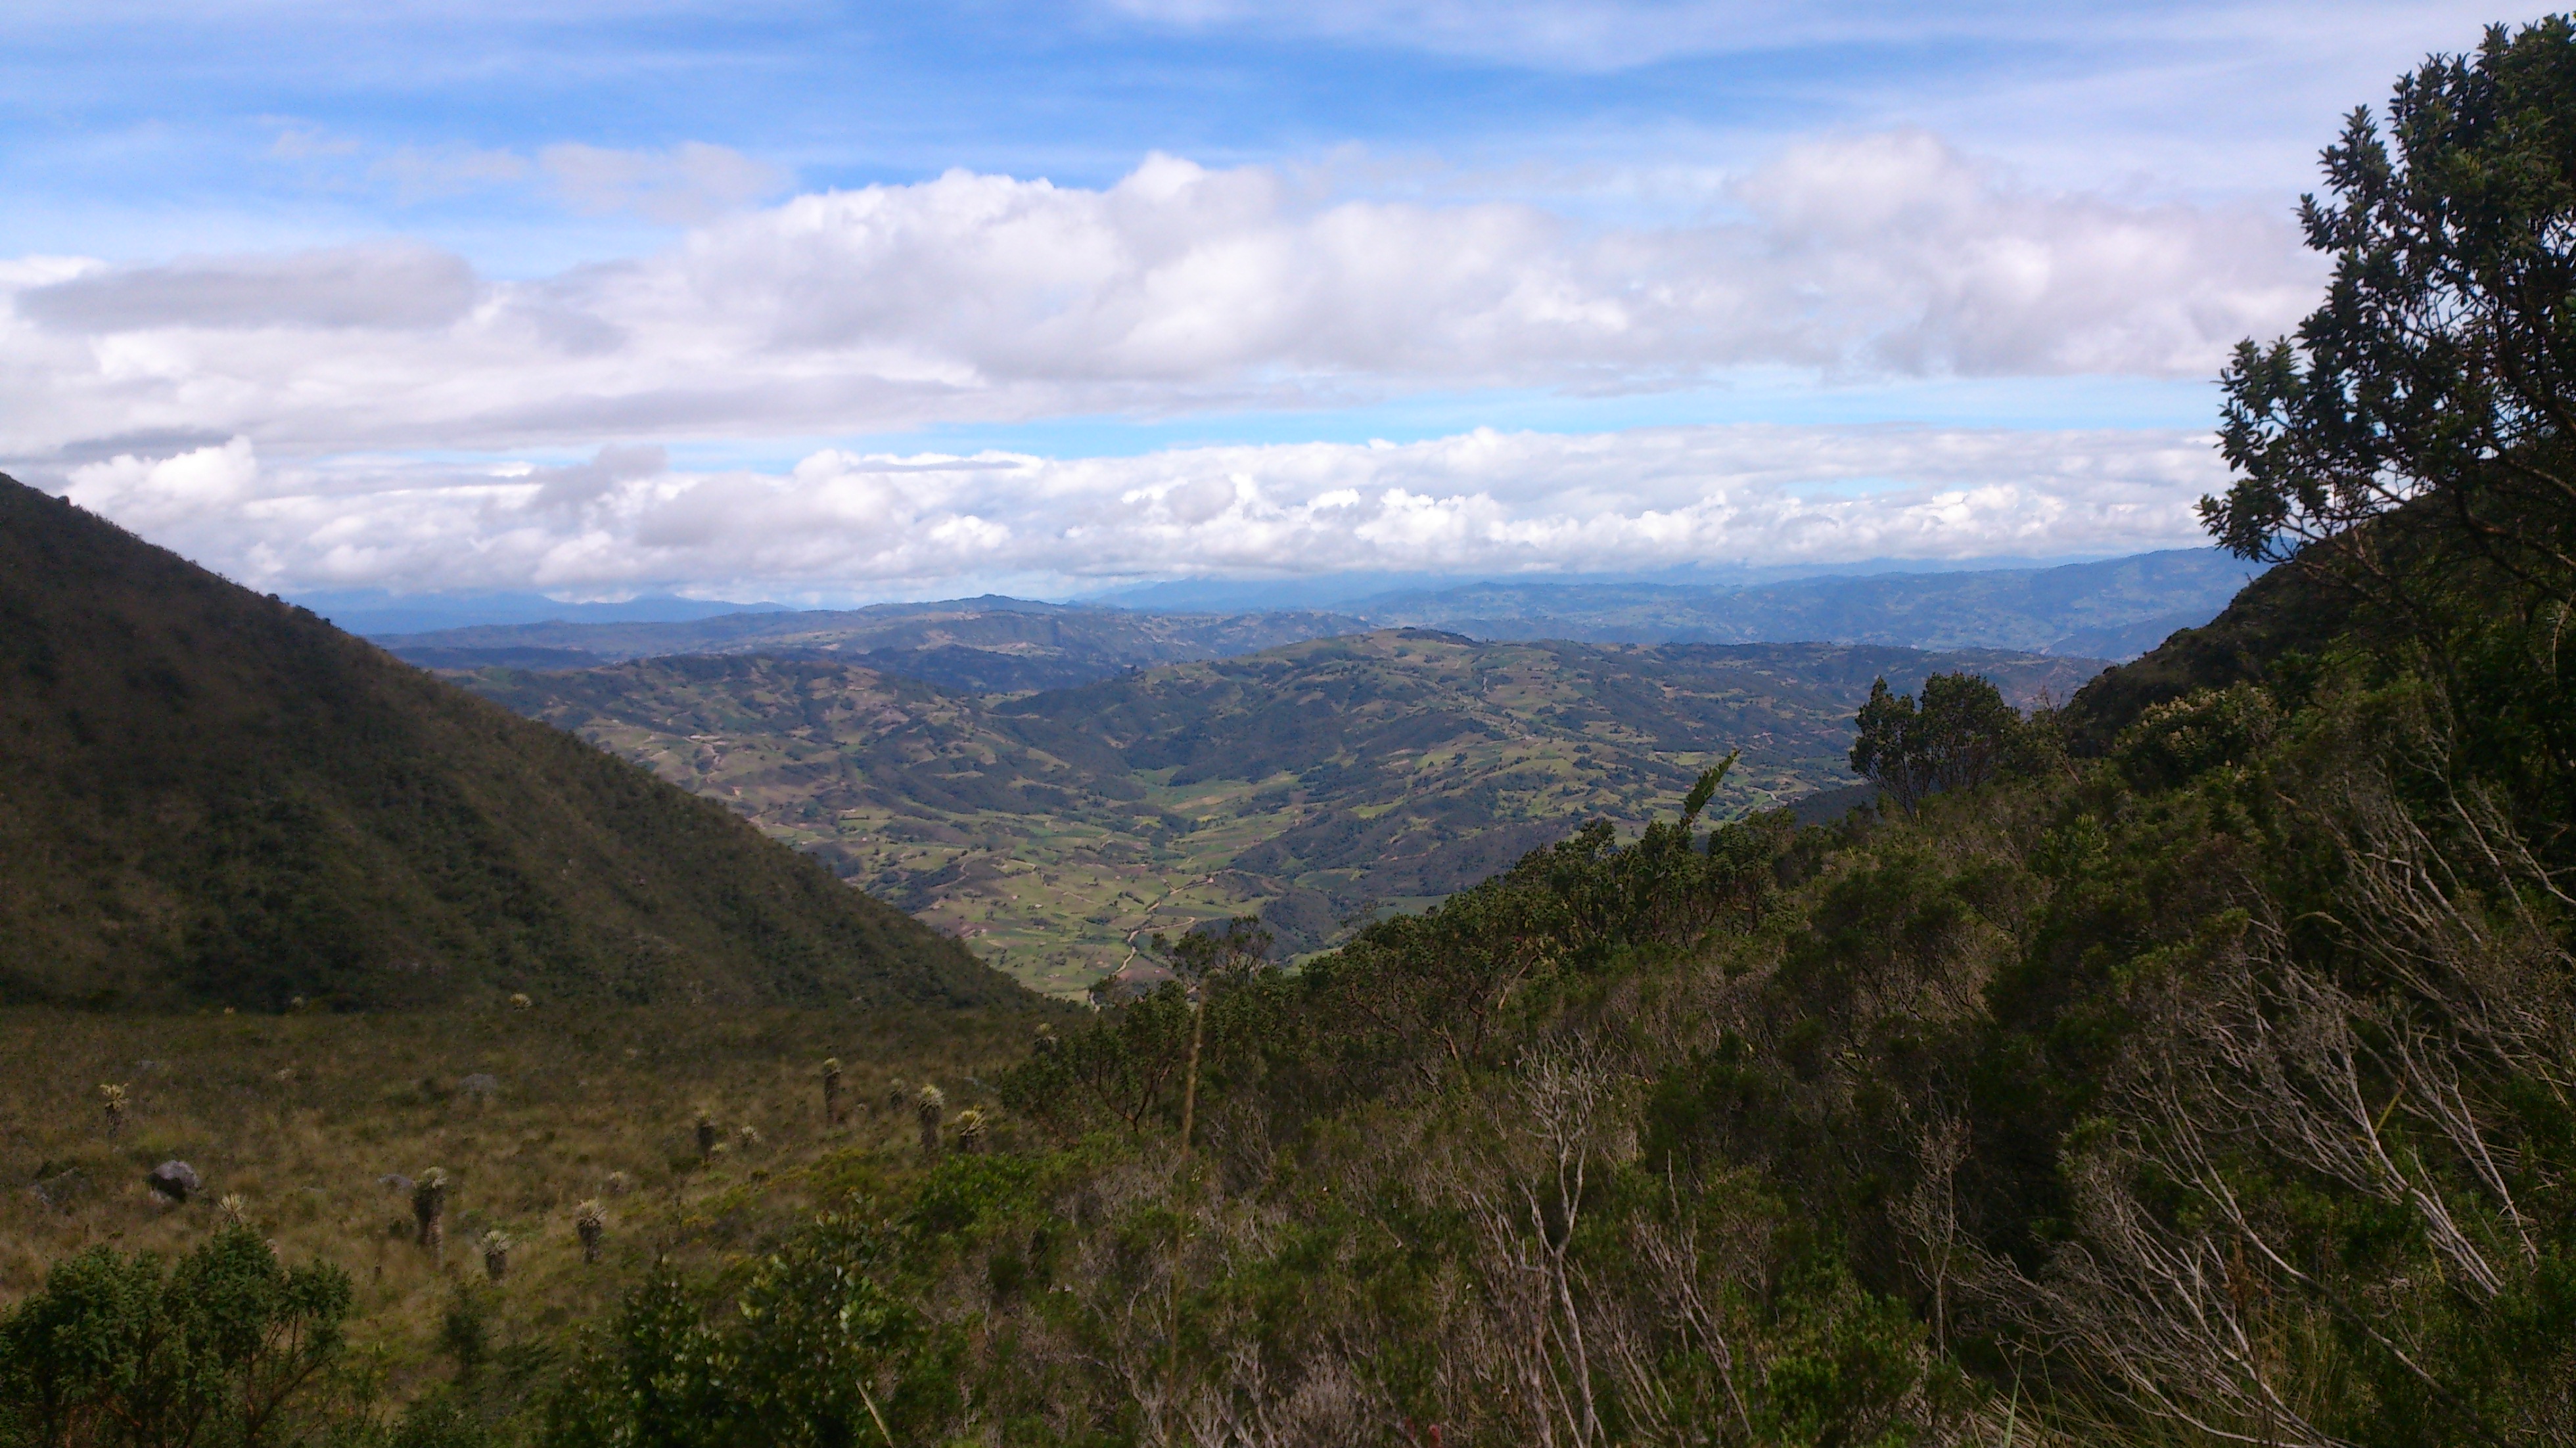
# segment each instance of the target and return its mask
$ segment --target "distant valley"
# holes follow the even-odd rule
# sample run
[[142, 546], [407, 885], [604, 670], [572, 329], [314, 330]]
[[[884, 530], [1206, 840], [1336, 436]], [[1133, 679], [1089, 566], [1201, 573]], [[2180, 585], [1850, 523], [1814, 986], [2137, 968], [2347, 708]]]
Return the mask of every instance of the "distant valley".
[[2070, 695], [2101, 661], [1985, 651], [1924, 652], [1879, 646], [1490, 644], [1423, 630], [1377, 630], [1012, 697], [982, 697], [844, 661], [746, 654], [639, 659], [570, 672], [494, 667], [450, 676], [513, 710], [563, 727], [676, 783], [735, 805], [772, 835], [827, 860], [843, 877], [957, 935], [1026, 984], [1074, 993], [1128, 960], [1144, 934], [1257, 911], [1291, 951], [1324, 948], [1358, 912], [1446, 896], [1593, 816], [1634, 826], [1673, 807], [1696, 773], [1733, 749], [1743, 754], [1717, 809], [1762, 807], [1851, 783], [1845, 762], [1851, 716], [1876, 676], [1910, 689], [1927, 673], [1966, 668], [1995, 678], [2018, 703]]

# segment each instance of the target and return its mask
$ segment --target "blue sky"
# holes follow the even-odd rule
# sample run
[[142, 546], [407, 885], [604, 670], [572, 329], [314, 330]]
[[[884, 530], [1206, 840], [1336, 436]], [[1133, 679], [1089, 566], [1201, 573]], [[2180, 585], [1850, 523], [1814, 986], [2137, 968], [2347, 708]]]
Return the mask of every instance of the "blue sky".
[[2322, 276], [2288, 219], [2340, 117], [2432, 50], [2470, 47], [2492, 12], [2444, 4], [1977, 5], [1149, 0], [1085, 5], [36, 3], [0, 15], [1, 464], [263, 587], [542, 590], [573, 598], [659, 591], [837, 601], [1002, 587], [1058, 594], [1152, 577], [1392, 570], [1479, 574], [1664, 568], [1696, 558], [2055, 557], [2190, 541], [2190, 501], [2220, 481], [2205, 441], [2224, 346], [2295, 324]]

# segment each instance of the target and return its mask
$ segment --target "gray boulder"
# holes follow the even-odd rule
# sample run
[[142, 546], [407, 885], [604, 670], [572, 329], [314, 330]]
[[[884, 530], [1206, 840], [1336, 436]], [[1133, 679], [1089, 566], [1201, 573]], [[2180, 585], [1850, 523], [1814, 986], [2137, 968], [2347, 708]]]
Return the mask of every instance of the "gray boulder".
[[157, 1165], [147, 1176], [147, 1184], [156, 1192], [175, 1203], [184, 1203], [201, 1185], [199, 1176], [191, 1166], [183, 1161], [170, 1160]]

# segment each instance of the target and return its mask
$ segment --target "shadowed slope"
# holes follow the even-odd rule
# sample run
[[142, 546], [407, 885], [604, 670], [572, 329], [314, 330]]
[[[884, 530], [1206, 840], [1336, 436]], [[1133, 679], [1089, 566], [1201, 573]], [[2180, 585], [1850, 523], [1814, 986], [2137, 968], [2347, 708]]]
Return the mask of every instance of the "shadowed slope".
[[690, 797], [564, 733], [520, 718], [407, 666], [301, 610], [257, 596], [40, 491], [0, 478], [0, 921], [0, 999], [282, 1004], [294, 995], [373, 1005], [423, 1003], [493, 991], [624, 999], [1005, 1001], [1017, 991], [950, 942], [769, 841], [719, 805]]

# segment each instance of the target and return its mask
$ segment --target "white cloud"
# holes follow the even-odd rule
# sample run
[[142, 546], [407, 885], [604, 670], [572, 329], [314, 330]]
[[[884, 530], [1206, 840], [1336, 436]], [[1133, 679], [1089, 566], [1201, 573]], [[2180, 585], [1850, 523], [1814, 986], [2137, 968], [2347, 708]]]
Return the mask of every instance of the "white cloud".
[[458, 321], [472, 307], [480, 287], [469, 266], [452, 255], [417, 243], [391, 242], [280, 254], [191, 259], [160, 267], [97, 270], [16, 292], [13, 303], [18, 316], [53, 330], [94, 335], [172, 329], [216, 332], [247, 328], [341, 329], [346, 328], [433, 328]]
[[727, 147], [701, 142], [688, 142], [664, 151], [607, 149], [578, 143], [561, 143], [543, 148], [537, 160], [567, 202], [578, 210], [593, 213], [629, 211], [666, 223], [697, 223], [785, 187], [788, 177], [780, 169]]
[[[0, 455], [30, 459], [148, 428], [243, 434], [280, 457], [367, 448], [505, 448], [626, 437], [705, 438], [877, 432], [935, 421], [1353, 400], [1431, 388], [1530, 387], [1619, 392], [1692, 384], [1742, 367], [1798, 367], [1833, 373], [2211, 376], [2233, 339], [2279, 331], [2310, 304], [2318, 272], [2282, 217], [2018, 188], [1923, 133], [1899, 132], [1804, 144], [1735, 185], [1733, 217], [1696, 226], [1592, 228], [1530, 206], [1311, 201], [1266, 167], [1214, 170], [1160, 155], [1105, 190], [958, 172], [917, 184], [810, 195], [704, 226], [669, 251], [522, 282], [483, 282], [455, 258], [409, 242], [91, 273], [43, 284], [31, 269], [0, 269], [14, 318], [0, 321]], [[649, 206], [662, 182], [605, 164], [590, 183]]]
[[368, 169], [372, 176], [393, 182], [398, 204], [405, 205], [464, 194], [484, 187], [516, 183], [528, 176], [530, 165], [522, 156], [507, 150], [453, 145], [440, 147], [402, 147], [380, 158]]
[[75, 503], [141, 531], [188, 531], [211, 518], [221, 519], [250, 494], [260, 472], [250, 440], [236, 437], [227, 443], [196, 449], [156, 460], [125, 454], [73, 469], [67, 494]]
[[1184, 449], [1134, 458], [888, 457], [817, 451], [783, 474], [673, 472], [656, 449], [610, 449], [582, 467], [522, 470], [360, 462], [259, 469], [245, 441], [156, 462], [123, 457], [78, 472], [74, 496], [261, 588], [378, 585], [399, 588], [512, 588], [595, 594], [680, 585], [724, 594], [837, 600], [997, 587], [1043, 593], [1126, 579], [1204, 573], [1283, 575], [1366, 569], [1507, 573], [1642, 569], [1703, 562], [2035, 556], [2186, 545], [2199, 540], [2190, 505], [2221, 478], [2208, 438], [2190, 434], [1729, 426], [1571, 436], [1483, 431], [1413, 444], [1299, 444]]

